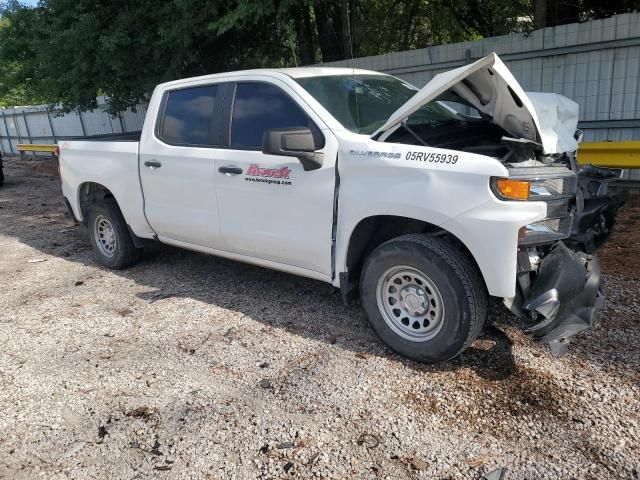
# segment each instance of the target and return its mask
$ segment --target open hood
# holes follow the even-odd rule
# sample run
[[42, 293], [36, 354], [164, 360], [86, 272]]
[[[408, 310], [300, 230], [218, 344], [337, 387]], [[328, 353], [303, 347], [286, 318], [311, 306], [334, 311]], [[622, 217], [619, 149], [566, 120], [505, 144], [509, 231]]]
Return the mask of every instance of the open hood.
[[578, 146], [574, 136], [578, 119], [578, 104], [564, 96], [544, 93], [525, 93], [506, 66], [494, 52], [487, 56], [471, 64], [436, 75], [433, 79], [391, 115], [385, 123], [371, 136], [383, 140], [400, 127], [402, 122], [424, 105], [436, 99], [444, 93], [451, 90], [482, 112], [492, 117], [494, 122], [515, 138], [521, 138], [541, 143], [544, 153], [550, 154], [575, 151]]

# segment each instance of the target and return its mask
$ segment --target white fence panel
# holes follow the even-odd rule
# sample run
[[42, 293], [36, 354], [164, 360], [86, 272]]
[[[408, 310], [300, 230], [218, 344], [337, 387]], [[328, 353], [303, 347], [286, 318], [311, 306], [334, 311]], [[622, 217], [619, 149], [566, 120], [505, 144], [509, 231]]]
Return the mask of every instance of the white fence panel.
[[535, 30], [528, 35], [515, 34], [416, 50], [334, 62], [329, 65], [363, 68], [381, 71], [398, 76], [420, 87], [424, 85], [437, 73], [469, 63], [492, 52], [498, 53], [512, 71], [525, 90], [554, 92], [568, 96], [581, 104], [580, 125], [585, 132], [585, 140], [639, 140], [640, 120], [640, 13], [628, 13], [606, 19]]

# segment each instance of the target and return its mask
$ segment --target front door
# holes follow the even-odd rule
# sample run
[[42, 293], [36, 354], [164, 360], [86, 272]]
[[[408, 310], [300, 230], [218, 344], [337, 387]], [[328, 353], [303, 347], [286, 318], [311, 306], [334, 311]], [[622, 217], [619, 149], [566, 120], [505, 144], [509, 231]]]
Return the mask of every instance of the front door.
[[[216, 150], [215, 158], [216, 191], [219, 211], [222, 242], [227, 251], [297, 267], [327, 275], [331, 274], [331, 245], [337, 142], [329, 130], [322, 130], [293, 98], [294, 92], [287, 92], [285, 87], [262, 82], [239, 82], [235, 86], [228, 148]], [[308, 127], [314, 129], [323, 140], [324, 146], [318, 145], [324, 154], [324, 164], [317, 170], [305, 171], [297, 158], [263, 154], [261, 150], [263, 132], [269, 128]]]

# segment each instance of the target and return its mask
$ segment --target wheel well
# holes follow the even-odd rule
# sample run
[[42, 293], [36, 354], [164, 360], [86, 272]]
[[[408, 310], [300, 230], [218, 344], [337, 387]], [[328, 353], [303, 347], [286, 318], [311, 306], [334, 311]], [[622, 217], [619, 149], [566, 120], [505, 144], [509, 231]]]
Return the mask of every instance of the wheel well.
[[362, 268], [367, 257], [375, 248], [392, 239], [406, 234], [417, 233], [426, 233], [441, 236], [447, 238], [458, 248], [468, 256], [479, 271], [479, 267], [472, 254], [460, 240], [448, 231], [428, 222], [405, 217], [384, 215], [365, 218], [358, 223], [351, 235], [348, 247], [346, 259], [347, 274], [340, 274], [341, 288], [345, 300], [353, 299], [356, 294]]
[[79, 204], [84, 224], [86, 224], [88, 217], [90, 206], [95, 202], [109, 198], [114, 198], [114, 197], [110, 190], [100, 184], [92, 182], [86, 182], [79, 187]]

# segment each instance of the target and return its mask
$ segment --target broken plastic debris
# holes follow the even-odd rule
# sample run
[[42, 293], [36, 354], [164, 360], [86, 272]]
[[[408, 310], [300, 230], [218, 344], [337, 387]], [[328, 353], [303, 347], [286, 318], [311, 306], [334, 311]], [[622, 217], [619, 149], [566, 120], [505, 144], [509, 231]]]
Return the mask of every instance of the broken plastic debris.
[[480, 478], [483, 480], [503, 480], [505, 479], [506, 469], [501, 467], [487, 473]]
[[73, 443], [70, 447], [63, 455], [65, 457], [70, 457], [74, 455], [84, 448], [86, 446], [86, 442], [82, 441], [78, 441]]

